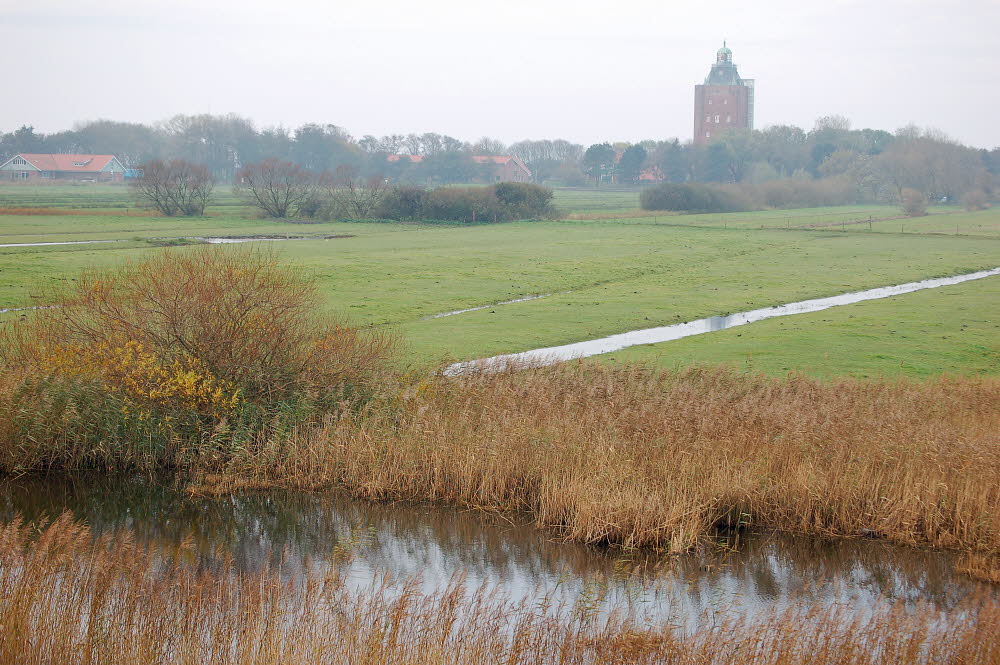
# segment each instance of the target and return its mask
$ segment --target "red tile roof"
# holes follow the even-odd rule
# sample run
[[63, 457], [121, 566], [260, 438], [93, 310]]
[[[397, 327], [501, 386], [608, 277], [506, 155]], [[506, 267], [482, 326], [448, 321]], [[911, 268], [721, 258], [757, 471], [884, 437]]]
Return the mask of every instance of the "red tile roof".
[[[522, 161], [516, 156], [480, 155], [476, 155], [471, 158], [476, 162], [481, 164], [486, 163], [493, 163], [499, 165], [504, 165], [511, 161], [513, 161], [530, 176], [531, 172]], [[386, 156], [386, 160], [391, 163], [397, 162], [403, 159], [407, 159], [412, 163], [419, 163], [423, 161], [424, 155], [412, 155], [390, 154]]]
[[487, 155], [487, 156], [479, 155], [472, 158], [478, 163], [492, 162], [499, 165], [504, 165], [511, 161], [513, 161], [530, 176], [531, 172], [522, 161], [516, 156], [505, 156]]
[[41, 171], [80, 172], [99, 172], [115, 159], [113, 155], [51, 154], [32, 154], [20, 153], [19, 156]]
[[423, 155], [390, 154], [386, 156], [386, 161], [393, 163], [400, 161], [402, 159], [406, 159], [412, 163], [418, 163], [422, 162], [424, 158]]

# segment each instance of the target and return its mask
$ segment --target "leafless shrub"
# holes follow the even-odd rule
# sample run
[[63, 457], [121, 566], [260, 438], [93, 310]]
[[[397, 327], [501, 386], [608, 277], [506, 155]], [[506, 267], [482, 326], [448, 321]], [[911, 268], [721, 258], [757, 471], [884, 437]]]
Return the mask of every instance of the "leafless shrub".
[[320, 194], [323, 182], [320, 176], [293, 163], [270, 158], [256, 164], [249, 164], [239, 171], [236, 177], [235, 193], [248, 200], [267, 216], [277, 218], [287, 218], [290, 212], [311, 217], [319, 207]]
[[134, 198], [140, 203], [150, 205], [166, 216], [198, 216], [203, 215], [214, 188], [215, 181], [208, 169], [201, 165], [176, 159], [166, 162], [159, 160], [153, 160], [141, 165], [142, 176], [131, 180], [129, 184]]
[[374, 175], [368, 178], [362, 178], [357, 175], [354, 169], [347, 167], [339, 167], [334, 177], [325, 180], [328, 195], [336, 208], [348, 216], [357, 219], [368, 219], [381, 203], [389, 189], [389, 185], [384, 177], [380, 175]]

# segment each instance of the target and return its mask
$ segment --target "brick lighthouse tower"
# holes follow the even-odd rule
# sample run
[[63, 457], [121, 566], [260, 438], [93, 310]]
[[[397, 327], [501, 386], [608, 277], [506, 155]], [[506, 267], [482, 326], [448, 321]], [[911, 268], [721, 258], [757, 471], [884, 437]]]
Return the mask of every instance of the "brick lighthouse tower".
[[695, 86], [694, 132], [693, 140], [697, 144], [708, 144], [718, 133], [732, 129], [752, 129], [754, 116], [754, 79], [741, 79], [732, 58], [732, 52], [724, 43], [722, 48], [717, 51], [716, 60], [703, 84]]

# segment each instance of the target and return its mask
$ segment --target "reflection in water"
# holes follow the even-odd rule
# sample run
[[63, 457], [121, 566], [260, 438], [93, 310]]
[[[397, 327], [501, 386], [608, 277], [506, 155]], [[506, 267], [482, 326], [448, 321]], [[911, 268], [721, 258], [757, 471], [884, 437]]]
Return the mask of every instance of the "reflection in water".
[[715, 316], [674, 325], [632, 331], [593, 340], [452, 364], [442, 371], [448, 377], [476, 371], [496, 371], [511, 367], [548, 365], [563, 361], [609, 353], [633, 346], [665, 342], [747, 324], [774, 317], [815, 312], [837, 306], [894, 296], [921, 290], [956, 284], [971, 280], [1000, 275], [1000, 267], [951, 277], [931, 279], [798, 302], [723, 316]]
[[[752, 614], [761, 608], [805, 603], [823, 605], [845, 603], [863, 609], [879, 597], [908, 603], [924, 600], [946, 610], [970, 594], [989, 587], [952, 573], [952, 557], [868, 541], [823, 541], [812, 538], [759, 534], [737, 540], [719, 535], [715, 546], [689, 556], [663, 557], [650, 552], [630, 554], [553, 541], [546, 532], [502, 518], [423, 505], [382, 505], [352, 500], [338, 495], [280, 492], [236, 494], [220, 498], [194, 498], [165, 485], [138, 478], [79, 477], [67, 478], [22, 478], [0, 482], [0, 519], [8, 521], [19, 513], [29, 519], [57, 515], [68, 508], [98, 535], [131, 529], [139, 541], [165, 548], [208, 570], [215, 570], [229, 555], [240, 570], [280, 565], [285, 574], [295, 575], [306, 567], [341, 566], [353, 586], [368, 586], [381, 574], [399, 577], [421, 576], [424, 591], [437, 590], [461, 572], [471, 588], [484, 585], [530, 601], [547, 594], [557, 601], [590, 604], [600, 609], [629, 607], [646, 620], [670, 616], [690, 623], [697, 617], [730, 613]], [[350, 550], [354, 557], [339, 556]]]

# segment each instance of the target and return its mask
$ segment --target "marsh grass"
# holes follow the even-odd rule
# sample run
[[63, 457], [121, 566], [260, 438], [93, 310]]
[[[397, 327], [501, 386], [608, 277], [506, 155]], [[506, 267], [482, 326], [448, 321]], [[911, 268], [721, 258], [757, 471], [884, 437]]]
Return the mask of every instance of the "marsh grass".
[[561, 367], [452, 379], [437, 378], [409, 386], [389, 409], [374, 403], [364, 410], [329, 420], [324, 427], [302, 433], [262, 465], [246, 458], [235, 473], [202, 476], [201, 491], [280, 485], [310, 489], [338, 486], [372, 500], [430, 500], [494, 511], [522, 511], [567, 539], [591, 544], [685, 552], [719, 527], [764, 527], [819, 535], [882, 538], [911, 545], [950, 548], [995, 558], [1000, 550], [1000, 380], [992, 379], [942, 379], [926, 382], [845, 380], [825, 383], [802, 377], [772, 379], [709, 366], [666, 372], [569, 364]]
[[64, 515], [49, 525], [9, 524], [0, 531], [0, 663], [27, 665], [170, 663], [257, 664], [424, 664], [659, 663], [733, 665], [761, 664], [996, 663], [1000, 657], [1000, 608], [988, 599], [970, 598], [947, 614], [921, 604], [908, 610], [885, 601], [866, 611], [844, 606], [822, 608], [806, 603], [792, 610], [763, 610], [756, 616], [703, 622], [703, 627], [685, 632], [665, 622], [657, 625], [640, 624], [626, 611], [597, 614], [578, 604], [515, 602], [499, 591], [468, 587], [460, 576], [435, 593], [419, 592], [419, 580], [377, 581], [364, 588], [350, 588], [335, 568], [309, 567], [303, 577], [291, 578], [277, 568], [242, 574], [230, 568], [212, 572], [179, 563], [178, 551], [154, 551], [138, 545], [129, 532], [94, 539], [89, 530]]

